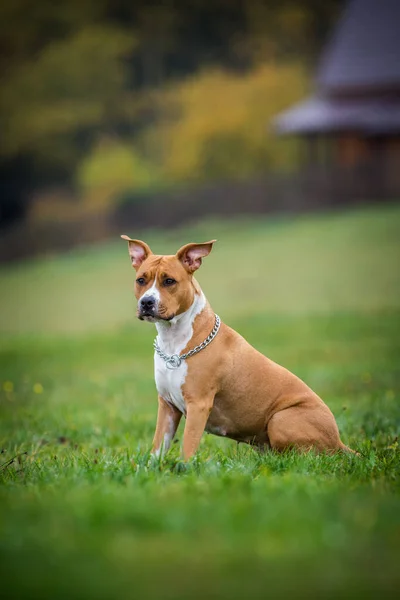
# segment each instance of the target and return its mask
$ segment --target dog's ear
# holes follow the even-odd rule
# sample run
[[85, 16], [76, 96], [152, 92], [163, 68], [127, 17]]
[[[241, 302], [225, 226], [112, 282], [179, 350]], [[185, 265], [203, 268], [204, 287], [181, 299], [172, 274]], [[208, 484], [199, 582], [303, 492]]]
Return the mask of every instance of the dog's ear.
[[176, 254], [177, 257], [183, 265], [186, 270], [190, 273], [192, 273], [200, 267], [202, 262], [202, 258], [207, 256], [211, 251], [214, 244], [216, 240], [212, 240], [204, 243], [191, 243], [184, 246], [180, 248]]
[[121, 235], [121, 238], [128, 241], [128, 248], [133, 268], [134, 267], [136, 271], [148, 256], [152, 254], [150, 247], [144, 242], [140, 240], [136, 240], [132, 239], [125, 235]]

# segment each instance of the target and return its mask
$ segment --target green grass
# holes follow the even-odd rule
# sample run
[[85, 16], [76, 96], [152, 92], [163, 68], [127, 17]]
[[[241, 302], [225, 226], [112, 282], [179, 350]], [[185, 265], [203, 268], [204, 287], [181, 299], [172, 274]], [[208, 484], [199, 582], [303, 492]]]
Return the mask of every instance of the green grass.
[[395, 597], [399, 586], [400, 516], [400, 455], [397, 438], [400, 428], [400, 235], [400, 207], [391, 206], [332, 215], [285, 219], [208, 223], [162, 236], [154, 233], [145, 237], [157, 252], [172, 251], [187, 241], [220, 238], [211, 256], [205, 260], [198, 278], [217, 313], [260, 350], [301, 376], [322, 396], [335, 413], [344, 441], [361, 452], [363, 457], [257, 453], [254, 449], [206, 435], [196, 458], [187, 466], [180, 460], [178, 443], [163, 461], [150, 461], [148, 453], [155, 423], [156, 397], [152, 373], [152, 326], [136, 321], [131, 291], [133, 278], [125, 244], [118, 242], [0, 270], [0, 329], [2, 333], [0, 360], [0, 558], [1, 588], [7, 598], [153, 599], [302, 597], [319, 598]]

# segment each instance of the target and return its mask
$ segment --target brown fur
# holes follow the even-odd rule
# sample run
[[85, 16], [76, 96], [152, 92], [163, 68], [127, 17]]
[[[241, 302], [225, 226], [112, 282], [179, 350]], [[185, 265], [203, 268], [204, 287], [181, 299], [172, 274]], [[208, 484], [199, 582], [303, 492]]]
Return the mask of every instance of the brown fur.
[[[332, 452], [339, 450], [350, 450], [340, 440], [338, 428], [332, 413], [325, 403], [300, 379], [286, 369], [261, 354], [233, 329], [222, 323], [219, 333], [208, 347], [187, 360], [188, 371], [182, 390], [186, 407], [186, 419], [183, 441], [183, 455], [187, 460], [197, 451], [204, 429], [235, 440], [281, 451], [291, 447], [306, 450], [313, 448], [319, 451]], [[142, 260], [138, 265], [136, 258], [132, 260], [137, 272], [137, 278], [144, 277], [147, 285], [136, 284], [135, 293], [138, 299], [153, 284], [155, 276], [161, 297], [159, 313], [163, 319], [185, 312], [191, 306], [195, 294], [200, 293], [200, 287], [191, 274], [201, 265], [201, 258], [211, 252], [212, 242], [201, 244], [189, 244], [180, 249], [176, 256], [155, 256], [143, 241], [129, 240], [131, 259], [137, 248]], [[177, 408], [159, 397], [159, 408], [156, 431], [153, 443], [153, 451], [160, 448], [166, 432], [175, 433], [182, 415]], [[214, 326], [215, 316], [209, 303], [195, 319], [193, 325], [193, 335], [183, 352], [187, 352], [205, 339]], [[176, 280], [176, 285], [163, 288], [163, 281], [168, 276]]]

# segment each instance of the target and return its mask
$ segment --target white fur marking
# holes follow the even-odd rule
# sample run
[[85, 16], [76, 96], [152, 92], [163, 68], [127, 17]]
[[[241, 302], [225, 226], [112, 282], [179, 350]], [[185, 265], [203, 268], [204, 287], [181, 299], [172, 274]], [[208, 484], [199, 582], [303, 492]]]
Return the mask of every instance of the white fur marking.
[[164, 435], [163, 446], [163, 450], [166, 452], [169, 448], [171, 444], [173, 436], [174, 423], [173, 419], [169, 415], [168, 419], [169, 423], [168, 424], [168, 430]]
[[153, 284], [140, 298], [138, 302], [139, 302], [143, 299], [150, 297], [154, 297], [156, 302], [155, 303], [155, 311], [157, 314], [159, 305], [160, 297], [160, 293], [157, 287], [157, 278], [156, 275]]
[[159, 457], [160, 455], [164, 455], [169, 449], [173, 438], [174, 430], [174, 422], [172, 417], [168, 415], [168, 430], [164, 433], [164, 437], [162, 442], [160, 446], [154, 452], [155, 456]]
[[[204, 295], [201, 291], [200, 295], [196, 294], [193, 302], [190, 308], [185, 312], [175, 317], [169, 323], [159, 322], [156, 323], [158, 334], [158, 342], [162, 350], [170, 355], [175, 354], [179, 355], [189, 342], [193, 334], [193, 323], [196, 317], [204, 308], [206, 304], [206, 300]], [[182, 361], [180, 367], [176, 369], [168, 369], [164, 361], [156, 352], [154, 356], [155, 366], [155, 376], [156, 386], [159, 394], [162, 398], [176, 407], [182, 414], [186, 415], [186, 408], [182, 390], [187, 374], [187, 366], [186, 361]]]

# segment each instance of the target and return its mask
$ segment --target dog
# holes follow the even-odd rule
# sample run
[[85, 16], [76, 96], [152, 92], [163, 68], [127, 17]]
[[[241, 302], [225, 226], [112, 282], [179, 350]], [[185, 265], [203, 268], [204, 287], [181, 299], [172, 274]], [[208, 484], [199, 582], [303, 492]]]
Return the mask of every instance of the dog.
[[289, 448], [307, 451], [311, 449], [322, 452], [353, 451], [342, 443], [334, 416], [328, 407], [301, 379], [257, 351], [242, 336], [222, 322], [212, 309], [194, 276], [195, 271], [201, 266], [203, 258], [209, 255], [216, 240], [203, 243], [190, 243], [180, 248], [175, 255], [155, 255], [145, 242], [121, 235], [127, 241], [131, 263], [136, 272], [135, 295], [138, 301], [137, 315], [140, 320], [155, 323], [158, 335], [154, 343], [155, 382], [158, 393], [158, 413], [152, 453], [158, 455], [169, 449], [183, 414], [186, 419], [183, 437], [183, 458], [188, 461], [196, 452], [204, 431], [267, 449], [282, 451]]

